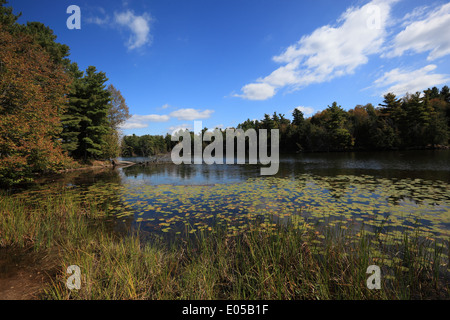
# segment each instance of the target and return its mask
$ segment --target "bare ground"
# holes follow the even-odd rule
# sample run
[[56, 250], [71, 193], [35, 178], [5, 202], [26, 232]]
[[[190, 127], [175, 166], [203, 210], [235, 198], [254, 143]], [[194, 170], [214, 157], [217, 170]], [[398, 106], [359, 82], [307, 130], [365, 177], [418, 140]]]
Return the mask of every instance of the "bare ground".
[[45, 286], [56, 273], [55, 260], [47, 255], [39, 254], [30, 250], [7, 248], [0, 248], [0, 300], [31, 300], [38, 299], [40, 294]]

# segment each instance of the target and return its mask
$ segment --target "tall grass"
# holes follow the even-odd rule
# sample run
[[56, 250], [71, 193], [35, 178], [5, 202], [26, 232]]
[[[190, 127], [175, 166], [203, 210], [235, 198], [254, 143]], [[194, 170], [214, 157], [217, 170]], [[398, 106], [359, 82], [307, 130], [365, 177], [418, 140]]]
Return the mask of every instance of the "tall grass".
[[94, 221], [105, 217], [104, 212], [94, 203], [82, 203], [69, 194], [61, 193], [63, 194], [49, 195], [44, 199], [31, 201], [25, 199], [12, 197], [5, 194], [0, 194], [0, 246], [25, 247], [32, 247], [37, 250], [50, 248], [62, 241], [66, 239], [78, 239], [87, 236], [90, 228]]
[[[57, 264], [60, 272], [43, 290], [41, 298], [46, 299], [267, 299], [444, 299], [450, 298], [449, 283], [449, 242], [423, 239], [415, 232], [405, 233], [402, 241], [393, 243], [377, 234], [367, 234], [364, 229], [347, 229], [340, 226], [333, 228], [324, 228], [308, 225], [301, 229], [289, 224], [274, 224], [272, 229], [262, 228], [256, 223], [245, 232], [232, 236], [227, 228], [218, 226], [191, 234], [186, 230], [189, 237], [181, 235], [169, 244], [156, 236], [144, 241], [140, 234], [123, 235], [112, 232], [103, 221], [105, 214], [95, 203], [80, 203], [68, 194], [61, 194], [33, 204], [5, 195], [0, 195], [0, 240], [2, 246], [32, 246], [36, 251], [56, 250], [58, 254]], [[80, 290], [68, 290], [65, 285], [68, 276], [65, 272], [68, 266], [76, 264], [81, 268], [82, 278]], [[374, 264], [382, 268], [382, 289], [367, 289], [367, 267]]]

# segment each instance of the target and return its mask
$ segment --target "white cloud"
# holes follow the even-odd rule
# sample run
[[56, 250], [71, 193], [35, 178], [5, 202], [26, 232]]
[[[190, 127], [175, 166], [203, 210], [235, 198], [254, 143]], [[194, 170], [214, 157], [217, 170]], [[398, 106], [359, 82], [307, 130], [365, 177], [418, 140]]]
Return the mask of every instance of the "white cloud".
[[172, 106], [168, 104], [166, 104], [162, 105], [163, 106], [156, 108], [159, 110], [165, 110], [171, 108]]
[[223, 129], [226, 127], [222, 124], [220, 124], [216, 125], [211, 127], [213, 128], [209, 128], [210, 131], [214, 131], [216, 129]]
[[374, 82], [375, 86], [380, 87], [390, 87], [384, 90], [382, 95], [391, 92], [398, 96], [402, 96], [408, 93], [414, 93], [431, 87], [440, 85], [450, 81], [450, 76], [443, 74], [432, 73], [438, 66], [431, 64], [420, 69], [414, 70], [404, 70], [397, 68], [385, 73], [385, 74]]
[[[386, 55], [389, 57], [394, 57], [403, 55], [407, 51], [411, 50], [417, 53], [430, 52], [427, 58], [428, 62], [444, 56], [450, 54], [450, 37], [448, 36], [450, 27], [450, 3], [447, 3], [424, 16], [424, 12], [427, 8], [423, 7], [413, 11], [411, 14], [406, 16], [409, 22], [405, 29], [395, 36], [393, 43], [393, 50]], [[423, 19], [418, 21], [411, 20], [415, 17], [423, 17]]]
[[125, 122], [121, 127], [123, 129], [130, 129], [147, 128], [150, 122], [166, 122], [170, 120], [170, 117], [167, 115], [158, 115], [152, 114], [150, 115], [132, 115], [132, 117]]
[[135, 14], [133, 10], [128, 10], [121, 12], [115, 12], [113, 18], [110, 17], [103, 8], [100, 7], [95, 9], [101, 13], [101, 17], [97, 16], [93, 16], [86, 18], [86, 22], [89, 23], [111, 28], [126, 29], [131, 33], [126, 44], [127, 48], [130, 50], [140, 48], [151, 43], [152, 37], [150, 31], [151, 16], [147, 13], [144, 13], [140, 15]]
[[149, 15], [145, 13], [141, 15], [135, 15], [133, 11], [129, 10], [123, 12], [115, 13], [114, 21], [119, 25], [128, 28], [132, 33], [128, 40], [127, 46], [129, 50], [131, 50], [142, 47], [147, 44], [150, 44], [151, 40], [150, 29], [150, 23], [151, 19]]
[[275, 87], [280, 87], [288, 85], [292, 85], [296, 83], [300, 80], [298, 75], [299, 71], [297, 69], [299, 65], [299, 60], [295, 60], [291, 62], [284, 66], [279, 68], [274, 71], [268, 76], [264, 78], [258, 80], [260, 81], [267, 84], [267, 83]]
[[381, 52], [386, 35], [386, 23], [389, 18], [391, 5], [395, 0], [374, 0], [361, 7], [350, 7], [337, 21], [336, 26], [327, 25], [317, 29], [309, 35], [302, 37], [297, 43], [290, 46], [279, 55], [272, 58], [276, 62], [285, 64], [266, 77], [257, 79], [255, 83], [251, 83], [242, 87], [242, 94], [236, 96], [251, 100], [265, 100], [274, 96], [279, 88], [288, 86], [295, 90], [308, 85], [328, 81], [336, 77], [352, 74], [360, 66], [367, 63], [369, 55]]
[[[96, 24], [102, 26], [111, 24], [110, 23], [110, 17], [106, 12], [106, 11], [103, 7], [97, 6], [93, 6], [95, 7], [90, 7], [86, 9], [87, 13], [83, 18], [83, 22], [85, 22], [89, 24]], [[101, 17], [97, 16], [100, 15]]]
[[170, 116], [173, 117], [177, 118], [179, 120], [185, 120], [189, 121], [209, 118], [214, 111], [212, 110], [206, 110], [202, 111], [190, 108], [185, 108], [187, 109], [181, 109], [174, 111], [170, 113]]
[[250, 100], [265, 100], [274, 96], [275, 94], [275, 87], [269, 84], [265, 83], [252, 83], [245, 85], [242, 89], [243, 94], [240, 95], [236, 94], [233, 96], [240, 97]]
[[153, 122], [165, 122], [169, 120], [171, 118], [167, 115], [160, 115], [150, 114], [152, 115], [148, 115], [138, 116], [137, 115], [134, 117], [138, 117], [144, 121]]
[[[190, 121], [195, 120], [206, 119], [210, 117], [215, 110], [200, 110], [189, 108], [184, 109], [179, 109], [168, 114], [164, 115], [151, 114], [147, 115], [134, 115], [124, 123], [121, 127], [123, 129], [132, 129], [147, 128], [149, 125], [149, 123], [156, 122], [166, 122], [174, 118], [181, 120]], [[169, 105], [164, 105], [162, 108], [164, 109], [169, 107]], [[177, 126], [173, 128], [180, 128]], [[188, 126], [183, 124], [182, 126]]]
[[297, 109], [303, 113], [305, 115], [311, 115], [315, 112], [314, 108], [311, 107], [299, 106], [295, 109]]
[[400, 22], [402, 27], [405, 27], [413, 22], [414, 22], [418, 20], [424, 19], [429, 12], [430, 8], [429, 6], [425, 5], [426, 6], [422, 6], [414, 8], [413, 11], [412, 11], [408, 13], [402, 18]]
[[146, 128], [148, 127], [148, 123], [138, 122], [134, 122], [128, 121], [119, 127], [122, 129], [135, 129]]
[[192, 125], [186, 124], [180, 124], [182, 125], [172, 126], [171, 126], [167, 129], [169, 134], [174, 135], [177, 133], [181, 130], [183, 131], [187, 130], [192, 131], [193, 129]]
[[106, 16], [102, 18], [98, 17], [90, 17], [86, 18], [86, 22], [89, 23], [96, 24], [101, 26], [109, 24], [110, 21], [109, 16]]

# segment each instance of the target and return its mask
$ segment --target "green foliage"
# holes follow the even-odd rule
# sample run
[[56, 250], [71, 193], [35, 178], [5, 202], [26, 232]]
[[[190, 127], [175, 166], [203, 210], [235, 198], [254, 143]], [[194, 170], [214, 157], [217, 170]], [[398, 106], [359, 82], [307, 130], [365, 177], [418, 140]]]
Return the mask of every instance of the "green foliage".
[[334, 101], [331, 106], [307, 119], [304, 119], [302, 112], [297, 109], [293, 111], [292, 122], [275, 112], [272, 117], [265, 113], [263, 120], [247, 120], [237, 126], [242, 129], [280, 129], [280, 152], [287, 153], [303, 151], [312, 151], [383, 150], [408, 149], [442, 146], [448, 146], [450, 119], [450, 94], [448, 86], [444, 86], [440, 91], [435, 87], [425, 90], [422, 94], [418, 92], [399, 99], [392, 93], [386, 94], [379, 108], [375, 108], [371, 103], [364, 106], [359, 105], [352, 109], [346, 111]]
[[298, 108], [294, 109], [293, 114], [292, 113], [293, 119], [292, 124], [298, 126], [299, 126], [303, 125], [304, 121], [304, 116], [302, 112]]
[[27, 22], [26, 26], [22, 26], [23, 32], [30, 35], [35, 39], [36, 43], [40, 45], [51, 57], [56, 64], [61, 64], [65, 67], [69, 66], [70, 61], [68, 58], [70, 50], [68, 46], [63, 44], [58, 43], [55, 41], [57, 37], [54, 33], [52, 29], [39, 22]]
[[[430, 148], [448, 146], [450, 119], [450, 95], [448, 87], [444, 86], [440, 91], [436, 87], [425, 90], [422, 94], [418, 92], [399, 99], [392, 93], [386, 94], [382, 103], [376, 108], [370, 103], [364, 106], [359, 105], [352, 109], [346, 111], [336, 102], [309, 118], [305, 119], [302, 112], [296, 108], [292, 114], [293, 121], [288, 119], [282, 114], [275, 112], [271, 115], [265, 113], [263, 120], [247, 120], [237, 126], [238, 129], [246, 130], [253, 129], [257, 131], [261, 129], [278, 129], [280, 134], [280, 152], [284, 153], [365, 150], [389, 150]], [[165, 150], [170, 151], [174, 145], [170, 140], [170, 136], [166, 136], [165, 146], [156, 147], [150, 136], [141, 137], [130, 136], [123, 139], [122, 154], [127, 156], [136, 155], [150, 155]], [[221, 129], [222, 134], [225, 140], [226, 131]], [[207, 146], [208, 142], [203, 142], [203, 149]]]
[[62, 135], [63, 139], [63, 146], [73, 157], [85, 160], [102, 157], [103, 153], [103, 149], [106, 144], [105, 138], [110, 132], [111, 126], [108, 118], [110, 107], [110, 92], [104, 88], [107, 80], [105, 73], [97, 71], [95, 67], [90, 66], [83, 75], [76, 71], [76, 66], [72, 66], [74, 74], [79, 76], [74, 79], [74, 83], [71, 91], [68, 95], [69, 102], [69, 106], [62, 118], [64, 130]]
[[172, 143], [168, 134], [166, 137], [159, 135], [155, 136], [149, 135], [137, 136], [134, 134], [131, 136], [127, 136], [123, 137], [122, 144], [122, 156], [139, 156], [146, 157], [159, 154], [164, 153], [172, 149]]
[[17, 27], [16, 20], [21, 16], [21, 12], [17, 15], [13, 14], [13, 9], [12, 7], [8, 7], [4, 6], [8, 3], [6, 0], [0, 0], [0, 25], [7, 30], [10, 31]]
[[24, 25], [16, 23], [21, 14], [15, 15], [11, 7], [6, 7], [6, 0], [0, 0], [0, 75], [0, 112], [2, 116], [0, 120], [0, 184], [7, 187], [19, 183], [31, 181], [34, 173], [53, 172], [73, 163], [62, 151], [66, 151], [73, 158], [86, 160], [98, 158], [117, 157], [120, 152], [120, 135], [119, 126], [130, 116], [124, 99], [119, 91], [111, 85], [106, 90], [105, 85], [107, 79], [105, 73], [97, 71], [92, 65], [84, 72], [79, 70], [78, 65], [68, 59], [70, 50], [68, 46], [56, 42], [56, 36], [52, 29], [39, 22], [28, 22]]

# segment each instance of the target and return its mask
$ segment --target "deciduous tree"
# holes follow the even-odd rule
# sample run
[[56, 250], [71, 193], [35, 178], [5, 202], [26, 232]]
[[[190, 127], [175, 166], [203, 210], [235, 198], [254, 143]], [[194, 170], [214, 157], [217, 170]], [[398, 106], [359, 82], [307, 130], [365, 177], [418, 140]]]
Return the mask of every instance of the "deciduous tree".
[[70, 80], [60, 65], [55, 64], [50, 55], [37, 45], [32, 37], [19, 32], [12, 34], [0, 24], [0, 185], [12, 185], [30, 180], [32, 174], [38, 172], [53, 171], [64, 166], [68, 161], [61, 148], [58, 137], [61, 131], [60, 116], [64, 112], [66, 101], [65, 94], [68, 88]]

